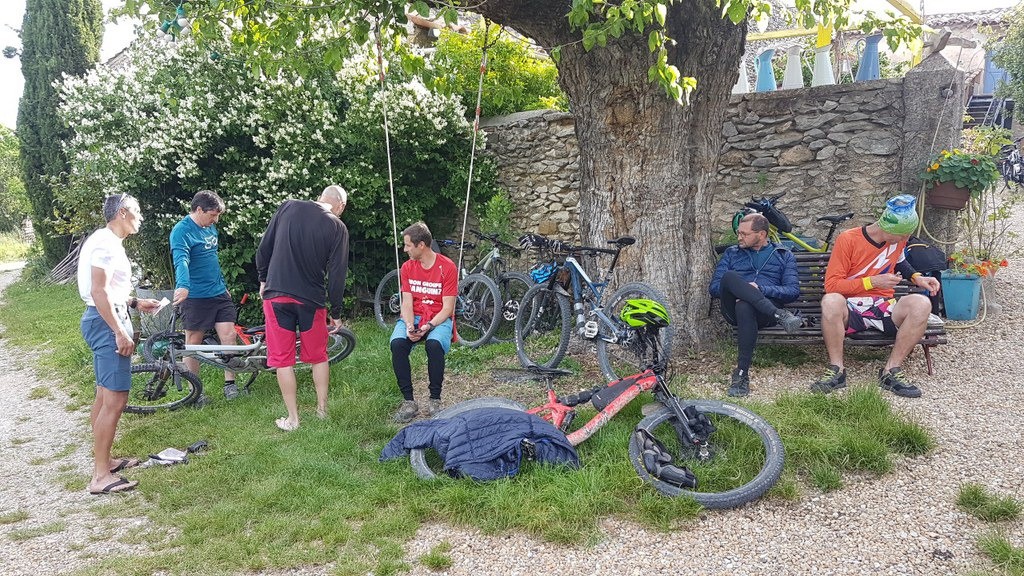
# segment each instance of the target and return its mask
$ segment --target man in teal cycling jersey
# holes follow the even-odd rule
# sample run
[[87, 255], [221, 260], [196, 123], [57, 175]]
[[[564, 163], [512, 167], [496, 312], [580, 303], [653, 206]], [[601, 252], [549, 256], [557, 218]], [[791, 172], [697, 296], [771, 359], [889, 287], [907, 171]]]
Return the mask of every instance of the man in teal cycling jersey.
[[[174, 226], [170, 234], [170, 243], [175, 273], [174, 305], [181, 305], [186, 344], [201, 344], [207, 331], [215, 328], [220, 344], [233, 345], [237, 342], [234, 327], [237, 316], [237, 310], [228, 292], [218, 257], [219, 238], [216, 224], [225, 209], [224, 201], [213, 191], [200, 191], [195, 194], [191, 204], [191, 212]], [[233, 372], [225, 371], [224, 395], [229, 401], [239, 395]], [[197, 374], [199, 370], [198, 361], [192, 357], [185, 357], [186, 368]]]

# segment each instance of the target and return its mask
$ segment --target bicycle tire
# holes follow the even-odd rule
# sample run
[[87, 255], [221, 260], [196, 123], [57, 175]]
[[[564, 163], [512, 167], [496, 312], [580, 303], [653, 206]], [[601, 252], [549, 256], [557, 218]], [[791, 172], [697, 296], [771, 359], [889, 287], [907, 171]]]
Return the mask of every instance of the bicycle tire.
[[401, 314], [401, 292], [399, 282], [398, 270], [391, 270], [380, 281], [375, 291], [373, 304], [375, 317], [379, 325], [386, 330], [392, 330]]
[[[447, 408], [434, 415], [433, 419], [449, 418], [470, 410], [482, 408], [506, 408], [516, 410], [525, 411], [526, 407], [520, 403], [509, 399], [497, 397], [484, 397], [465, 401]], [[411, 449], [410, 454], [410, 464], [417, 476], [422, 479], [427, 480], [435, 479], [437, 475], [427, 462], [425, 449]]]
[[571, 333], [571, 325], [570, 306], [568, 297], [551, 288], [546, 283], [533, 285], [526, 293], [521, 302], [515, 325], [516, 353], [523, 367], [534, 365], [550, 368], [556, 368], [567, 352]]
[[[597, 357], [603, 374], [609, 382], [623, 378], [647, 369], [652, 363], [651, 353], [654, 351], [642, 341], [641, 332], [625, 324], [619, 317], [622, 308], [628, 299], [643, 298], [654, 300], [660, 303], [670, 311], [669, 318], [673, 319], [667, 298], [653, 287], [641, 282], [629, 282], [617, 289], [607, 301], [604, 307], [605, 312], [624, 332], [626, 338], [615, 343], [610, 343], [598, 337], [595, 342]], [[672, 344], [674, 335], [674, 325], [670, 325], [658, 331], [657, 336], [663, 356], [666, 360], [671, 357]]]
[[516, 272], [507, 272], [499, 276], [496, 283], [498, 287], [501, 300], [498, 329], [493, 337], [500, 342], [510, 342], [515, 340], [515, 321], [522, 299], [526, 292], [535, 283], [527, 274]]
[[485, 275], [480, 273], [467, 275], [459, 284], [459, 294], [457, 298], [455, 314], [456, 318], [456, 329], [458, 333], [458, 341], [461, 345], [471, 348], [476, 348], [488, 342], [497, 330], [500, 314], [500, 295], [495, 282]]
[[327, 351], [328, 355], [328, 362], [332, 365], [346, 358], [352, 353], [356, 346], [356, 338], [353, 332], [347, 328], [343, 327], [338, 330], [328, 335]]
[[[176, 370], [167, 362], [135, 364], [131, 368], [132, 380], [124, 412], [138, 414], [151, 414], [164, 409], [172, 411], [194, 403], [202, 392], [202, 383], [197, 375], [187, 370]], [[174, 380], [176, 374], [179, 378], [176, 385]]]
[[179, 338], [181, 347], [184, 345], [184, 333], [179, 330], [170, 329], [154, 333], [143, 341], [140, 347], [140, 354], [147, 363], [154, 363], [171, 360], [167, 356], [165, 347], [162, 355], [155, 350], [156, 342], [165, 341], [173, 337]]
[[[700, 491], [669, 484], [653, 476], [643, 464], [642, 451], [635, 434], [630, 436], [629, 453], [632, 464], [640, 478], [666, 497], [691, 497], [706, 508], [715, 509], [735, 508], [756, 500], [776, 484], [782, 473], [784, 462], [784, 447], [776, 430], [758, 414], [740, 406], [715, 400], [680, 400], [680, 405], [691, 405], [712, 419], [718, 429], [708, 441], [720, 451], [712, 465], [698, 464], [693, 470], [699, 480], [698, 489], [710, 484], [714, 489], [716, 465], [720, 476], [731, 477], [737, 473], [737, 463], [729, 461], [729, 454], [722, 456], [721, 451], [729, 452], [734, 446], [737, 452], [743, 448], [742, 443], [752, 445], [754, 435], [759, 439], [764, 451], [764, 459], [757, 473], [740, 485], [719, 491]], [[675, 449], [681, 446], [675, 428], [675, 415], [671, 409], [665, 408], [641, 420], [636, 428], [645, 430], [663, 441], [677, 459], [684, 456]], [[696, 460], [684, 458], [673, 463], [679, 467], [692, 465]], [[750, 455], [744, 455], [737, 460], [748, 461]], [[728, 418], [737, 424], [729, 427]], [[736, 426], [740, 427], [740, 435], [737, 439]], [[722, 445], [731, 444], [729, 449], [723, 450]]]

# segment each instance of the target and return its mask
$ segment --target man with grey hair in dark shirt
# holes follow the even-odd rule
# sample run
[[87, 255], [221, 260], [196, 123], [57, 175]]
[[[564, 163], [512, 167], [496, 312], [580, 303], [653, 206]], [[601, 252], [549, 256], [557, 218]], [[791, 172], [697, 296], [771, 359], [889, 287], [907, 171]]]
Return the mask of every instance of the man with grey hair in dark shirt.
[[294, 368], [295, 360], [296, 331], [301, 335], [300, 361], [311, 364], [317, 399], [317, 417], [326, 418], [329, 369], [327, 352], [328, 322], [326, 295], [330, 305], [331, 330], [341, 327], [340, 317], [348, 264], [348, 230], [340, 218], [347, 204], [347, 193], [341, 186], [331, 185], [326, 188], [316, 202], [297, 200], [286, 200], [272, 218], [257, 250], [256, 263], [266, 323], [267, 364], [275, 368], [279, 385], [288, 415], [275, 421], [281, 430], [292, 431], [299, 426]]

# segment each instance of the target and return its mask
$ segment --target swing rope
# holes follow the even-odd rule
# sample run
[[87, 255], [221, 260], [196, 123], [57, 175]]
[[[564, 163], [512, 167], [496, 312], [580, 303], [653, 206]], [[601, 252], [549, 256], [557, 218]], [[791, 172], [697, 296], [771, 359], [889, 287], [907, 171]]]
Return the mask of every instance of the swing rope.
[[463, 268], [463, 260], [470, 196], [472, 186], [476, 149], [476, 144], [481, 114], [481, 104], [483, 83], [486, 73], [489, 48], [496, 43], [501, 33], [501, 28], [496, 34], [493, 40], [488, 40], [490, 22], [485, 19], [485, 26], [477, 94], [471, 143], [471, 151], [467, 182], [467, 189], [465, 197], [460, 240], [459, 256], [457, 265], [461, 275]]
[[377, 54], [378, 74], [382, 98], [381, 103], [386, 153], [386, 157], [392, 221], [395, 261], [399, 284], [401, 287], [401, 277], [398, 245], [400, 241], [398, 237], [395, 194], [394, 190], [393, 171], [392, 167], [387, 102], [387, 93], [385, 82], [379, 19], [375, 25], [375, 35]]

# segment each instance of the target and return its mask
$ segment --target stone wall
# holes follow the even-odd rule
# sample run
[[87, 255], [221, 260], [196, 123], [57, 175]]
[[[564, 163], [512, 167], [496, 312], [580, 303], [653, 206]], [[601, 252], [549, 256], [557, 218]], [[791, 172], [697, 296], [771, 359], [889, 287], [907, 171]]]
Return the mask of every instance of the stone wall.
[[535, 111], [481, 120], [481, 128], [487, 133], [486, 152], [498, 165], [499, 185], [508, 190], [517, 211], [515, 220], [520, 228], [514, 232], [532, 232], [569, 239], [579, 238], [579, 154], [573, 119], [570, 114], [552, 111]]
[[712, 209], [714, 230], [731, 232], [731, 216], [742, 203], [754, 196], [786, 194], [777, 204], [790, 218], [795, 230], [815, 232], [817, 216], [853, 211], [860, 221], [872, 220], [885, 198], [899, 192], [899, 172], [902, 143], [902, 119], [904, 111], [901, 80], [879, 80], [867, 82], [735, 96], [731, 99], [723, 129], [724, 142], [717, 175], [715, 200]]
[[[717, 173], [712, 227], [718, 238], [731, 234], [731, 216], [750, 197], [786, 193], [778, 205], [790, 218], [796, 231], [823, 238], [824, 230], [814, 220], [823, 215], [855, 212], [853, 225], [875, 220], [886, 198], [904, 192], [916, 194], [920, 189], [916, 174], [932, 154], [932, 138], [939, 149], [958, 143], [962, 109], [959, 98], [945, 87], [962, 85], [962, 74], [956, 71], [938, 54], [911, 70], [905, 78], [732, 96], [722, 129], [723, 145]], [[578, 149], [571, 114], [539, 111], [489, 119], [481, 124], [487, 135], [487, 153], [498, 163], [500, 184], [511, 192], [521, 230], [578, 239], [579, 168]]]

